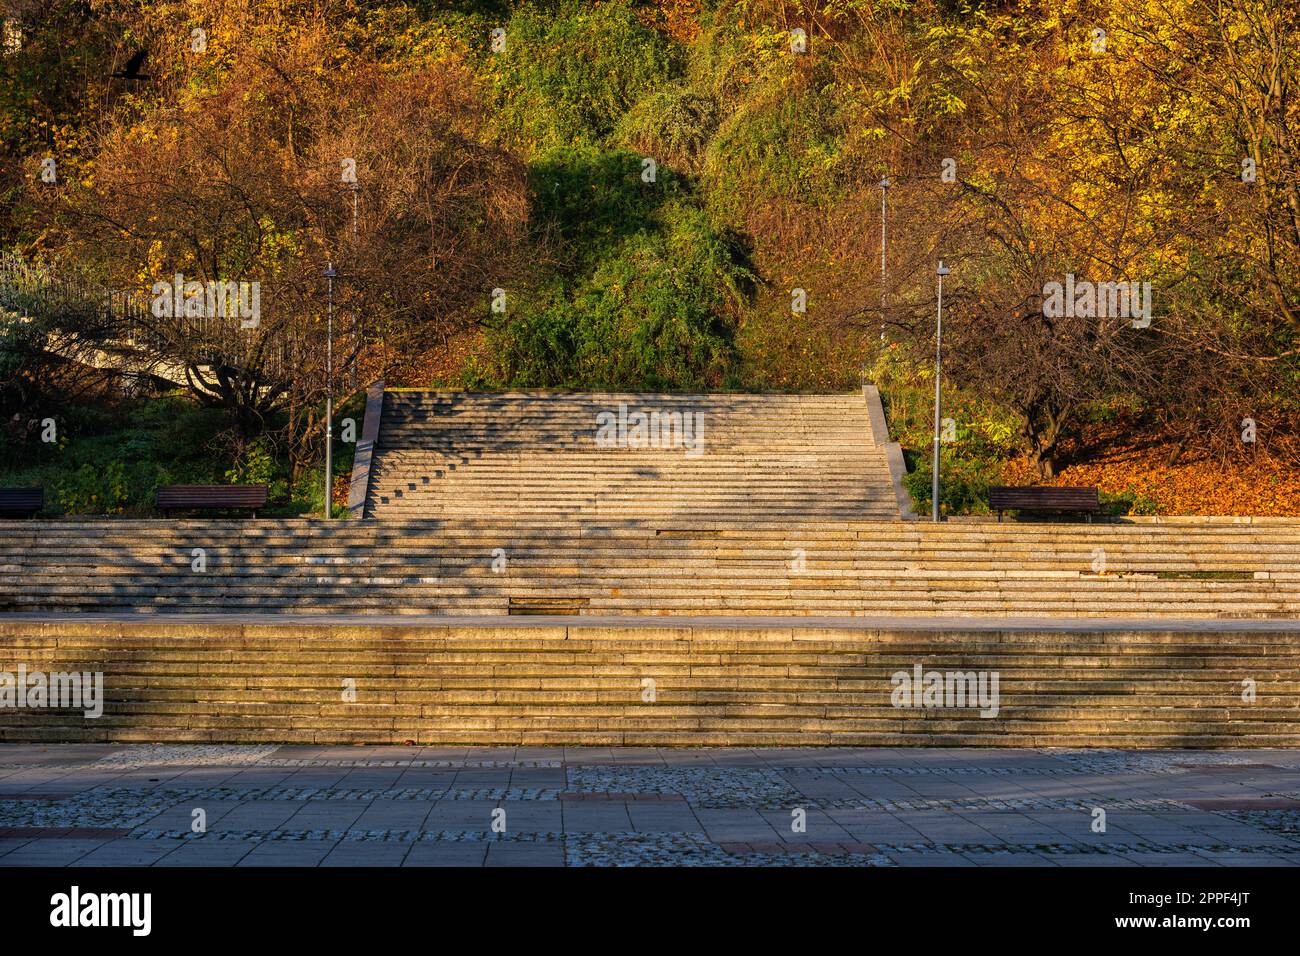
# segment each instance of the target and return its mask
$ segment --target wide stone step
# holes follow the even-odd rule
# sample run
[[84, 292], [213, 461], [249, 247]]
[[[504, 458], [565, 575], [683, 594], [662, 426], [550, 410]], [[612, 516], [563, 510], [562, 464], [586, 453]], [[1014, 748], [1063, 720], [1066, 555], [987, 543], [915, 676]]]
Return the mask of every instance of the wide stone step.
[[[898, 516], [898, 505], [883, 447], [877, 445], [864, 395], [669, 395], [606, 393], [426, 393], [389, 391], [383, 395], [383, 411], [366, 485], [366, 513], [373, 517], [506, 515], [519, 513], [564, 522], [576, 513], [613, 518], [705, 516], [720, 509], [737, 519], [817, 517]], [[688, 419], [662, 419], [672, 425], [667, 448], [599, 447], [597, 430], [607, 414], [688, 415]], [[686, 449], [675, 423], [698, 420], [704, 431], [690, 434], [703, 442]]]
[[[700, 745], [937, 745], [1075, 747], [1293, 746], [1300, 723], [1300, 646], [1294, 629], [1261, 633], [1225, 629], [1117, 631], [1004, 629], [980, 632], [802, 627], [796, 622], [743, 629], [692, 619], [678, 627], [460, 625], [365, 626], [364, 619], [249, 623], [218, 620], [190, 626], [180, 617], [106, 621], [92, 616], [58, 619], [0, 618], [0, 646], [35, 669], [103, 672], [104, 714], [89, 720], [77, 709], [0, 708], [0, 741], [403, 743], [443, 744]], [[985, 674], [998, 674], [998, 699], [938, 701], [939, 706], [896, 706], [897, 673], [912, 674], [917, 665], [925, 672]], [[1255, 701], [1242, 700], [1242, 678], [1255, 681]]]

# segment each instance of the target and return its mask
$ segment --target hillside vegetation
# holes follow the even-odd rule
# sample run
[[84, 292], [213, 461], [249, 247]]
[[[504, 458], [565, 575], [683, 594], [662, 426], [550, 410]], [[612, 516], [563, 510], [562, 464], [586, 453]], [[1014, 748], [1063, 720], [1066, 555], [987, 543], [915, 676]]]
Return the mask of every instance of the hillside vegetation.
[[[325, 313], [324, 263], [339, 266], [333, 302], [348, 331], [335, 392], [384, 376], [391, 385], [520, 388], [836, 391], [878, 381], [915, 472], [908, 483], [927, 508], [937, 262], [945, 260], [946, 509], [979, 512], [991, 482], [1097, 483], [1120, 512], [1300, 514], [1300, 9], [1272, 0], [1032, 0], [1000, 2], [880, 0], [447, 3], [370, 0], [0, 0], [16, 39], [0, 59], [0, 243], [28, 261], [139, 293], [168, 276], [261, 282], [267, 341], [296, 343], [290, 369], [232, 360], [229, 388], [188, 390], [188, 400], [224, 414], [229, 430], [209, 471], [236, 473], [269, 447], [288, 489], [318, 468], [326, 362], [319, 344]], [[26, 331], [0, 329], [0, 413], [27, 422], [80, 403], [65, 371], [45, 368]], [[1148, 314], [1102, 315], [1045, 304], [1048, 287], [1068, 280], [1149, 288]], [[156, 337], [181, 363], [208, 369], [213, 355], [161, 332]], [[8, 459], [30, 470], [41, 455], [11, 428]], [[888, 177], [888, 256], [881, 278], [881, 177]], [[145, 49], [144, 80], [112, 76]], [[103, 419], [78, 411], [68, 423], [88, 436]]]

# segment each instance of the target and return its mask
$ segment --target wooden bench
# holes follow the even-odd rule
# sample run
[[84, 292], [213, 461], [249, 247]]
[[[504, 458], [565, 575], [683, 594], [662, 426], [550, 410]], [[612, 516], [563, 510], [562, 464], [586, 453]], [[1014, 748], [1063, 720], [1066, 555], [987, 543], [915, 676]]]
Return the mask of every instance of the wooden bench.
[[1011, 487], [1000, 486], [989, 488], [989, 506], [996, 511], [1001, 522], [1003, 510], [1015, 510], [1025, 512], [1084, 512], [1091, 523], [1091, 515], [1101, 511], [1098, 490], [1094, 487], [1066, 487], [1032, 486]]
[[254, 518], [257, 514], [257, 510], [265, 506], [267, 498], [267, 485], [178, 485], [162, 486], [157, 489], [156, 506], [168, 517], [175, 511], [220, 509], [239, 510], [251, 510]]
[[42, 486], [32, 488], [0, 488], [0, 517], [33, 517], [44, 508], [44, 490]]

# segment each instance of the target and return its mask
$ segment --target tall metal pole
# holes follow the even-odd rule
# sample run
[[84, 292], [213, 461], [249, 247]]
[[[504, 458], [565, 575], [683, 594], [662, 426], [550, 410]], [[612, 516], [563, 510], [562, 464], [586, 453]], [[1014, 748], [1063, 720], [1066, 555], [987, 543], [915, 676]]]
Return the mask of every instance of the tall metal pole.
[[886, 338], [885, 314], [886, 298], [886, 267], [887, 233], [886, 229], [887, 217], [887, 191], [891, 184], [887, 177], [883, 177], [878, 185], [881, 190], [881, 282], [880, 299], [881, 319], [880, 340], [883, 345]]
[[[352, 244], [350, 250], [353, 264], [352, 271], [356, 274], [356, 269], [358, 221], [358, 202], [361, 186], [359, 182], [352, 182], [350, 186], [353, 198], [352, 237]], [[346, 393], [350, 396], [355, 385], [356, 366], [355, 359], [358, 353], [354, 350], [351, 356], [353, 360], [345, 370], [345, 387]], [[351, 326], [350, 331], [351, 347], [355, 350], [358, 331], [358, 320], [356, 298], [354, 294]]]
[[940, 502], [939, 493], [940, 485], [941, 401], [941, 370], [943, 279], [950, 271], [940, 259], [937, 269], [938, 289], [936, 336], [935, 385], [932, 481], [932, 519], [936, 522], [940, 521]]
[[332, 327], [333, 305], [332, 294], [333, 282], [337, 274], [331, 261], [324, 274], [327, 279], [328, 291], [327, 324], [327, 374], [325, 432], [325, 520], [332, 519], [332, 392], [333, 388], [332, 347]]

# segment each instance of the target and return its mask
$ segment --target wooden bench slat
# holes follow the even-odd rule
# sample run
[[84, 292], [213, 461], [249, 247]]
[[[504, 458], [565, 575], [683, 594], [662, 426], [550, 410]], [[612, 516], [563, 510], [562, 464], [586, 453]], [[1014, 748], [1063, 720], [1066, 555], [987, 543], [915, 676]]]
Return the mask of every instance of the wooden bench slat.
[[30, 488], [0, 488], [0, 515], [25, 516], [33, 516], [44, 508], [44, 487], [32, 487]]
[[1004, 510], [1031, 511], [1073, 511], [1087, 513], [1091, 521], [1091, 514], [1101, 512], [1098, 490], [1094, 487], [1072, 486], [1057, 487], [1049, 486], [995, 486], [989, 488], [989, 507], [997, 511], [1000, 521]]
[[266, 485], [172, 485], [157, 488], [156, 506], [166, 513], [175, 510], [214, 509], [250, 509], [254, 511], [266, 505], [268, 490]]

